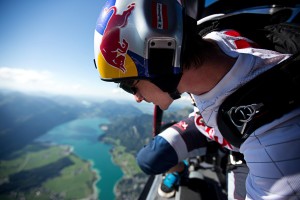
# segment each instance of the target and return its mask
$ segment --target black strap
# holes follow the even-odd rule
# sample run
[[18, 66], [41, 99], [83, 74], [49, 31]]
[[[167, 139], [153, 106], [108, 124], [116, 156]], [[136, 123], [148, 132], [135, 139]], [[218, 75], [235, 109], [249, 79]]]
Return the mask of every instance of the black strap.
[[220, 107], [218, 112], [217, 121], [219, 129], [224, 138], [230, 142], [234, 146], [239, 147], [250, 135], [253, 131], [265, 124], [269, 123], [296, 108], [300, 105], [300, 58], [300, 54], [297, 54], [255, 78], [243, 86], [227, 98]]
[[160, 133], [161, 129], [162, 120], [163, 116], [163, 110], [161, 110], [159, 106], [155, 105], [154, 107], [153, 122], [153, 137], [154, 137]]

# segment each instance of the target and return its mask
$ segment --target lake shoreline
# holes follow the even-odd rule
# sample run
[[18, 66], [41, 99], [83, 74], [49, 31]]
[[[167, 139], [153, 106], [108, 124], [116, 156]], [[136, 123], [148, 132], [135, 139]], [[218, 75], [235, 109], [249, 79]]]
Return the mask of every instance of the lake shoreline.
[[53, 143], [54, 142], [40, 142], [41, 144], [49, 146], [55, 146], [60, 147], [64, 149], [68, 149], [68, 153], [71, 154], [72, 154], [81, 160], [86, 163], [88, 163], [90, 170], [94, 175], [92, 182], [92, 190], [93, 192], [85, 198], [82, 199], [85, 200], [97, 200], [99, 199], [99, 195], [101, 191], [102, 190], [97, 187], [97, 181], [98, 183], [101, 179], [101, 177], [98, 169], [94, 167], [94, 161], [92, 160], [88, 160], [81, 157], [77, 154], [74, 151], [74, 146], [70, 145]]
[[95, 118], [87, 118], [77, 119], [60, 125], [55, 127], [42, 136], [38, 141], [49, 142], [59, 145], [67, 145], [71, 146], [73, 153], [77, 155], [80, 159], [91, 162], [91, 169], [97, 171], [100, 180], [94, 180], [93, 185], [97, 185], [95, 187], [91, 185], [89, 186], [92, 187], [94, 192], [96, 187], [98, 192], [98, 197], [101, 199], [114, 199], [115, 197], [114, 189], [117, 182], [123, 177], [123, 173], [121, 168], [114, 162], [110, 153], [112, 146], [102, 142], [99, 142], [98, 137], [103, 136], [103, 131], [99, 128], [99, 124], [108, 124], [109, 120], [104, 118]]

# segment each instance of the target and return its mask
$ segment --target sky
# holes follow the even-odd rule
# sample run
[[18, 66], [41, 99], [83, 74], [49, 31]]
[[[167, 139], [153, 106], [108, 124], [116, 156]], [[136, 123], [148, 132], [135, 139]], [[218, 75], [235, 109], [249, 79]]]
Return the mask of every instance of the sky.
[[102, 95], [114, 97], [118, 93], [126, 96], [126, 94], [118, 88], [116, 84], [108, 83], [101, 81], [93, 63], [94, 55], [93, 43], [94, 37], [94, 31], [98, 15], [105, 1], [101, 0], [30, 0], [23, 1], [12, 0], [0, 0], [0, 7], [0, 88], [16, 90], [27, 92], [35, 92], [61, 94], [68, 95], [84, 95], [88, 96], [101, 97]]
[[28, 0], [24, 1], [16, 0], [0, 0], [0, 89], [18, 90], [24, 92], [34, 92], [42, 94], [46, 93], [81, 96], [89, 96], [95, 98], [120, 98], [133, 99], [133, 97], [118, 88], [117, 84], [108, 83], [100, 80], [98, 72], [95, 68], [93, 63], [94, 55], [94, 32], [97, 19], [101, 9], [105, 2], [104, 0]]

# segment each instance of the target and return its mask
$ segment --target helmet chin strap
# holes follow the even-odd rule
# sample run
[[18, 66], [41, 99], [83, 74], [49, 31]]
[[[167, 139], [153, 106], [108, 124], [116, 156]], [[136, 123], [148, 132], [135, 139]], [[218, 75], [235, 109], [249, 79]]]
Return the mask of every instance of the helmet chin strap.
[[177, 89], [177, 87], [182, 76], [182, 74], [174, 74], [170, 75], [166, 75], [163, 77], [152, 79], [149, 80], [163, 91], [168, 93], [173, 100], [179, 99], [181, 96], [181, 95]]
[[169, 92], [170, 97], [174, 100], [181, 98], [181, 95], [177, 89], [175, 89], [177, 90], [173, 92]]

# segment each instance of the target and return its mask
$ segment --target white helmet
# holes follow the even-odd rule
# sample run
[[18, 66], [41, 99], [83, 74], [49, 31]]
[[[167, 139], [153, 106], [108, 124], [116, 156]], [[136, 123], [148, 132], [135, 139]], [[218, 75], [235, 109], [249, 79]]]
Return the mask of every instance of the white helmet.
[[171, 94], [177, 91], [177, 86], [181, 77], [181, 67], [180, 56], [182, 51], [183, 31], [185, 13], [182, 4], [176, 0], [159, 0], [155, 1], [145, 0], [108, 0], [102, 10], [98, 19], [94, 36], [94, 44], [95, 64], [100, 74], [102, 80], [122, 83], [123, 80], [142, 79], [148, 79], [164, 91]]

